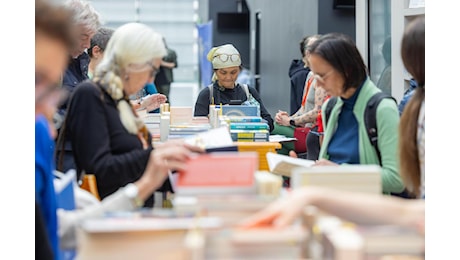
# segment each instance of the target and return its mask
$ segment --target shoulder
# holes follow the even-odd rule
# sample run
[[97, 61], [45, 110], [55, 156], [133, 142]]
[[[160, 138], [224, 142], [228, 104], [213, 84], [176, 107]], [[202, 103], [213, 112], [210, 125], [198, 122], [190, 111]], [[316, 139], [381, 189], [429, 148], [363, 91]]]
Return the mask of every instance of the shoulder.
[[214, 88], [214, 86], [213, 85], [209, 85], [207, 86], [202, 88], [198, 94], [198, 99], [205, 98], [205, 97], [209, 97], [210, 93], [210, 88]]
[[90, 80], [86, 80], [78, 84], [78, 88], [76, 88], [74, 96], [75, 95], [77, 95], [77, 93], [82, 94], [82, 93], [87, 94], [91, 94], [100, 93], [100, 89], [99, 88], [95, 83]]

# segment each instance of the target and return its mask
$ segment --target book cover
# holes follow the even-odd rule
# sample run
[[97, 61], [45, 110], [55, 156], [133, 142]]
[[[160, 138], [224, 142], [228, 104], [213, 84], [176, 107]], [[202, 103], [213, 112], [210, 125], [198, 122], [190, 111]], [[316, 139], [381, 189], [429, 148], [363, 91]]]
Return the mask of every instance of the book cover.
[[262, 117], [254, 116], [228, 116], [227, 119], [232, 123], [236, 122], [234, 123], [255, 122], [265, 122], [266, 124], [266, 119], [265, 121]]
[[230, 130], [230, 134], [233, 141], [240, 141], [240, 140], [245, 141], [254, 140], [252, 141], [259, 140], [268, 141], [269, 139], [270, 134], [268, 130], [240, 130], [242, 129], [237, 130], [233, 129], [234, 130]]
[[233, 122], [231, 123], [230, 124], [230, 129], [233, 130], [239, 130], [237, 129], [244, 130], [268, 130], [269, 128], [268, 124], [260, 122]]
[[228, 116], [258, 116], [258, 109], [260, 109], [256, 106], [248, 105], [223, 105], [222, 108], [222, 114]]
[[177, 180], [173, 188], [177, 195], [221, 194], [224, 193], [256, 193], [255, 173], [258, 168], [258, 154], [254, 152], [220, 152], [216, 153], [212, 153], [196, 155], [187, 162], [186, 170], [178, 172]]
[[338, 166], [325, 166], [294, 168], [291, 175], [291, 185], [293, 188], [311, 185], [319, 186], [343, 190], [357, 192], [376, 194], [381, 194], [382, 187], [381, 182], [381, 167], [376, 165], [342, 165]]

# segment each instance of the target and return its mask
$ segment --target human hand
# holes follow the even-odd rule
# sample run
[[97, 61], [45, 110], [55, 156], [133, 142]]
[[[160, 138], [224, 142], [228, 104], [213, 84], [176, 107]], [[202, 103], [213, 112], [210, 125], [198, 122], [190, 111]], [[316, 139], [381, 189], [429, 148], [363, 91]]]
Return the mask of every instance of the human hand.
[[296, 152], [292, 150], [290, 151], [289, 152], [289, 156], [293, 158], [298, 158], [298, 156]]
[[201, 153], [205, 151], [202, 148], [188, 144], [180, 140], [176, 140], [172, 141], [168, 141], [161, 145], [155, 147], [150, 154], [149, 160], [145, 170], [142, 176], [137, 183], [139, 190], [139, 196], [144, 199], [148, 197], [154, 190], [161, 186], [168, 175], [168, 171], [179, 170], [184, 170], [186, 163], [193, 153]]
[[162, 94], [152, 94], [154, 95], [150, 95], [142, 99], [141, 103], [140, 108], [144, 108], [148, 111], [151, 111], [156, 109], [160, 107], [160, 105], [166, 102], [167, 100], [166, 96]]
[[312, 166], [339, 166], [339, 164], [338, 164], [326, 159], [320, 159], [316, 161]]
[[279, 111], [275, 116], [275, 122], [279, 124], [280, 125], [288, 126], [290, 125], [289, 123], [290, 119], [289, 115], [285, 112], [283, 111]]
[[313, 193], [314, 188], [303, 188], [296, 190], [292, 191], [287, 197], [280, 199], [270, 204], [269, 206], [239, 223], [238, 226], [242, 228], [254, 228], [267, 226], [271, 226], [277, 228], [283, 228], [291, 224], [302, 214], [304, 207], [308, 204], [309, 200], [310, 194], [314, 194]]

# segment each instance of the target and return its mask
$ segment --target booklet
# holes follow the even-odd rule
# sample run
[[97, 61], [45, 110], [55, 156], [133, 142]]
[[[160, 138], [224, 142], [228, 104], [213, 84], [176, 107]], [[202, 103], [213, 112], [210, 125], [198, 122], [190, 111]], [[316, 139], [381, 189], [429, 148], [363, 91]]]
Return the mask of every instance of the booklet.
[[270, 172], [276, 174], [285, 176], [290, 177], [294, 168], [301, 167], [308, 167], [312, 166], [315, 162], [314, 161], [300, 158], [296, 158], [271, 152], [268, 152], [266, 156], [269, 167]]

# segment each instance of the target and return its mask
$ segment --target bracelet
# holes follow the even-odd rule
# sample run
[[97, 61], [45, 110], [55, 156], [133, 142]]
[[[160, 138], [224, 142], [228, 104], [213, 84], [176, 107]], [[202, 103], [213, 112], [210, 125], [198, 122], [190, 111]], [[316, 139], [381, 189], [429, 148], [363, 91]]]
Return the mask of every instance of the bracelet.
[[291, 119], [290, 120], [289, 122], [291, 126], [296, 127], [295, 120]]

